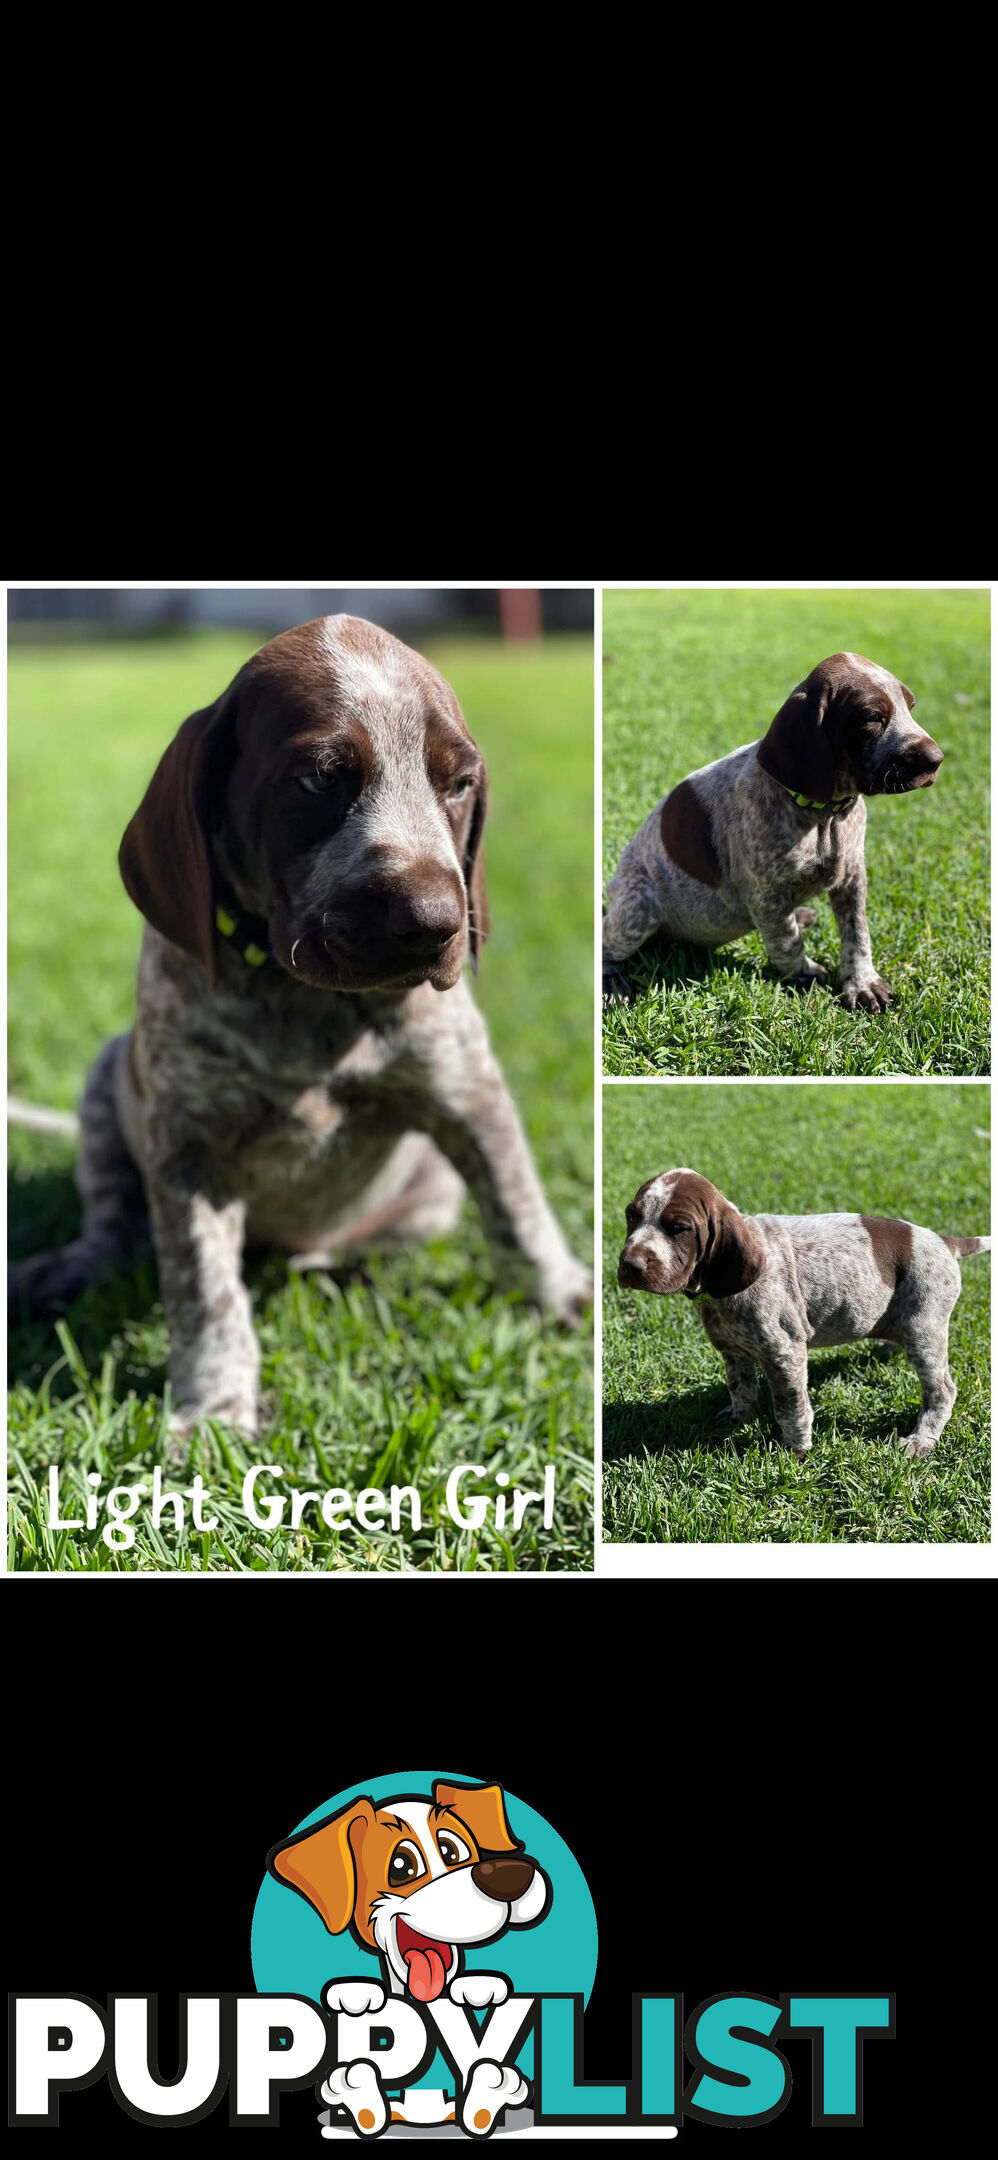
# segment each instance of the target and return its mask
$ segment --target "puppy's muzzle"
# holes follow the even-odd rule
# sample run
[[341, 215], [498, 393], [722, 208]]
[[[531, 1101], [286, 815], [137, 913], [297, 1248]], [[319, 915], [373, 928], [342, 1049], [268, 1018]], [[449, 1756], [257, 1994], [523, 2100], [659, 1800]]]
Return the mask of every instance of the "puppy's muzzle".
[[905, 792], [933, 784], [939, 768], [944, 760], [944, 755], [933, 739], [926, 736], [912, 751], [895, 760], [889, 771], [886, 792]]
[[645, 1270], [633, 1260], [622, 1255], [618, 1264], [617, 1278], [620, 1286], [641, 1288], [645, 1287]]
[[493, 1858], [483, 1857], [472, 1866], [471, 1877], [473, 1882], [483, 1893], [501, 1903], [511, 1904], [524, 1895], [530, 1886], [535, 1870], [535, 1863], [528, 1857], [498, 1855]]
[[464, 909], [462, 892], [452, 879], [445, 874], [439, 878], [405, 886], [389, 893], [384, 918], [384, 931], [390, 939], [398, 943], [404, 955], [419, 959], [436, 957], [463, 927]]

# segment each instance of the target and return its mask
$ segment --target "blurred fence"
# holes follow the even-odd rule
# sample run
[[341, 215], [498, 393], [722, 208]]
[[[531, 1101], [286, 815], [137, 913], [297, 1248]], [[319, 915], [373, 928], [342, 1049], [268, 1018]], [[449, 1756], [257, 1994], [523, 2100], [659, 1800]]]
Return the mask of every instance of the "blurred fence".
[[593, 599], [590, 591], [516, 589], [496, 590], [332, 588], [186, 589], [34, 589], [8, 590], [8, 621], [13, 636], [42, 637], [71, 633], [142, 635], [203, 626], [258, 630], [266, 636], [320, 615], [343, 612], [364, 616], [402, 636], [438, 635], [454, 628], [523, 637], [564, 630], [592, 632]]

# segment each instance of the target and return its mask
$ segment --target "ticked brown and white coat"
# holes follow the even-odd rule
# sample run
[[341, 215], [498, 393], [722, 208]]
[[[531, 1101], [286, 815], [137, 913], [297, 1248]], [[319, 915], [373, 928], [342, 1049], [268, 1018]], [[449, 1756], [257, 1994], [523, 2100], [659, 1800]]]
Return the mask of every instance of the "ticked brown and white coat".
[[647, 1179], [624, 1211], [628, 1234], [617, 1264], [620, 1287], [662, 1294], [682, 1293], [696, 1302], [705, 1331], [724, 1359], [731, 1406], [718, 1416], [736, 1420], [754, 1414], [760, 1368], [769, 1383], [776, 1417], [785, 1442], [802, 1458], [811, 1450], [813, 1415], [808, 1389], [808, 1350], [870, 1338], [903, 1348], [921, 1383], [923, 1410], [903, 1445], [908, 1456], [927, 1457], [951, 1415], [957, 1392], [948, 1367], [948, 1325], [962, 1283], [958, 1258], [990, 1249], [990, 1237], [951, 1237], [903, 1220], [858, 1214], [770, 1215], [744, 1216], [708, 1179], [685, 1167]]
[[791, 989], [806, 989], [827, 975], [805, 952], [802, 932], [815, 913], [801, 904], [827, 891], [840, 935], [839, 997], [848, 1009], [885, 1010], [893, 994], [874, 966], [866, 913], [865, 796], [903, 793], [932, 784], [944, 757], [935, 741], [911, 720], [914, 694], [886, 669], [861, 656], [843, 651], [821, 662], [788, 697], [763, 737], [690, 774], [662, 798], [625, 850], [608, 889], [603, 935], [604, 993], [612, 998], [631, 996], [624, 962], [655, 934], [713, 947], [757, 930], [775, 971]]
[[120, 846], [125, 888], [145, 917], [134, 1029], [104, 1046], [83, 1098], [77, 1179], [85, 1205], [82, 1234], [70, 1247], [29, 1260], [11, 1273], [12, 1306], [50, 1309], [71, 1299], [151, 1227], [170, 1332], [170, 1368], [178, 1443], [203, 1419], [214, 1417], [252, 1434], [257, 1426], [259, 1353], [240, 1265], [245, 1241], [279, 1246], [303, 1266], [369, 1240], [423, 1238], [448, 1231], [469, 1188], [500, 1257], [518, 1264], [539, 1304], [561, 1321], [574, 1322], [592, 1293], [592, 1276], [570, 1253], [544, 1196], [524, 1133], [461, 969], [476, 957], [489, 927], [482, 854], [487, 773], [452, 688], [425, 659], [373, 624], [341, 614], [278, 635], [248, 662], [214, 704], [190, 716], [166, 751]]

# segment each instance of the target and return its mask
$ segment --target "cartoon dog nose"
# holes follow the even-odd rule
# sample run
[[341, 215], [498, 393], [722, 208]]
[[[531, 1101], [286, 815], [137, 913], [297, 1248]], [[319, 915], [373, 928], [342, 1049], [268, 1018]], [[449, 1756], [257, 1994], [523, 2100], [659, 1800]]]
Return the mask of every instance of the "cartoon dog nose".
[[525, 1894], [533, 1877], [535, 1863], [527, 1857], [501, 1856], [493, 1858], [481, 1858], [471, 1869], [472, 1882], [484, 1893], [500, 1902], [511, 1903]]
[[463, 919], [463, 905], [454, 884], [449, 878], [412, 884], [391, 894], [388, 901], [386, 924], [389, 933], [417, 954], [436, 952], [460, 930]]

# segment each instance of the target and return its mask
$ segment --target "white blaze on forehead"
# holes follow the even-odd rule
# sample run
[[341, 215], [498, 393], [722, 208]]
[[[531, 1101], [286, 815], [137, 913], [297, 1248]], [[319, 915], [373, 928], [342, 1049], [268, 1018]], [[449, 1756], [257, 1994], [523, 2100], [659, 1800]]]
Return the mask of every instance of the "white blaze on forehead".
[[430, 1824], [430, 1813], [431, 1805], [429, 1801], [406, 1798], [389, 1808], [388, 1812], [407, 1825], [417, 1838], [425, 1856], [431, 1877], [443, 1875], [447, 1870], [437, 1848]]
[[461, 873], [462, 868], [446, 816], [429, 779], [424, 758], [427, 709], [424, 689], [408, 664], [404, 649], [393, 637], [372, 635], [371, 650], [359, 650], [344, 641], [343, 630], [350, 617], [333, 615], [322, 619], [318, 637], [342, 701], [356, 710], [369, 734], [377, 763], [375, 775], [366, 792], [362, 832], [363, 849], [376, 848], [399, 870], [416, 861], [433, 860]]
[[372, 637], [371, 650], [360, 650], [344, 641], [343, 630], [350, 618], [341, 614], [322, 618], [319, 631], [320, 646], [334, 671], [344, 697], [358, 703], [371, 698], [394, 698], [407, 689], [411, 699], [417, 687], [407, 675], [401, 650], [395, 639]]

